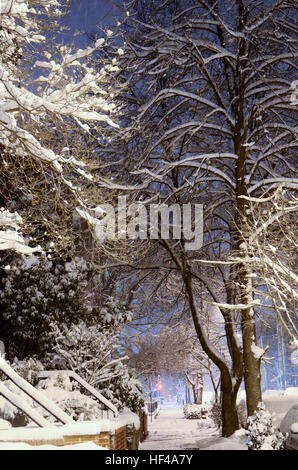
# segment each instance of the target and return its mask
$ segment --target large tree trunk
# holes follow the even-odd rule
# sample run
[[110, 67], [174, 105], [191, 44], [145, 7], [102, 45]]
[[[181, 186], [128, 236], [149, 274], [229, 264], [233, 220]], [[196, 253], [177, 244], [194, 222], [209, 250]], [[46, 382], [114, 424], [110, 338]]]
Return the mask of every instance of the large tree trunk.
[[[248, 416], [252, 415], [257, 408], [258, 403], [262, 401], [260, 364], [261, 360], [260, 353], [256, 347], [256, 328], [253, 307], [245, 309], [242, 313], [242, 320], [241, 324], [242, 328], [243, 348], [244, 368], [244, 380], [246, 393], [247, 411]], [[241, 284], [245, 290], [242, 299], [244, 303], [249, 304], [253, 300], [252, 291], [252, 281], [248, 273], [245, 269], [244, 275], [242, 270], [240, 280]]]
[[223, 380], [222, 385], [222, 436], [227, 437], [231, 436], [239, 427], [238, 412], [237, 414], [236, 400], [237, 394], [233, 393], [232, 387], [228, 386], [228, 384], [224, 384], [225, 380]]
[[[248, 242], [247, 230], [248, 204], [247, 200], [244, 198], [248, 196], [246, 183], [247, 169], [247, 154], [242, 144], [242, 135], [241, 130], [243, 127], [244, 115], [243, 98], [240, 99], [238, 115], [238, 127], [235, 133], [235, 152], [238, 156], [236, 172], [236, 216], [235, 220], [236, 232], [236, 243], [238, 253], [243, 260], [238, 272], [238, 281], [240, 288], [241, 303], [248, 307], [241, 311], [241, 321], [243, 348], [244, 378], [246, 394], [247, 410], [248, 416], [252, 415], [257, 408], [258, 403], [262, 400], [260, 370], [260, 359], [255, 354], [253, 345], [256, 345], [256, 332], [254, 312], [252, 304], [254, 297], [254, 290], [250, 271], [247, 266], [245, 246]], [[244, 88], [242, 83], [241, 91], [240, 96], [243, 96]], [[242, 54], [246, 53], [243, 45], [241, 48]]]

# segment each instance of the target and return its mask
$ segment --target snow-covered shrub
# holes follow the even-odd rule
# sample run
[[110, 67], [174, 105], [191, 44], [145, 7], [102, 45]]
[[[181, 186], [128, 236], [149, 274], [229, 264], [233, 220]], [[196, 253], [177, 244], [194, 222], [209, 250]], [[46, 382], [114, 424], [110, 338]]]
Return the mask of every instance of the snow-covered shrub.
[[[70, 261], [60, 263], [51, 261], [44, 257], [31, 256], [27, 258], [21, 256], [7, 270], [7, 276], [3, 281], [3, 290], [0, 290], [0, 303], [4, 318], [8, 322], [13, 340], [19, 347], [19, 359], [34, 355], [41, 359], [48, 353], [53, 351], [55, 336], [51, 334], [54, 324], [63, 325], [66, 330], [73, 324], [77, 324], [82, 320], [87, 324], [96, 319], [98, 328], [105, 332], [109, 329], [117, 329], [131, 319], [131, 314], [123, 304], [112, 298], [107, 297], [101, 306], [98, 302], [90, 303], [93, 293], [90, 294], [90, 279], [95, 284], [98, 280], [97, 274], [92, 265], [79, 257], [75, 257]], [[9, 354], [9, 343], [7, 346]]]
[[269, 411], [266, 410], [264, 403], [259, 403], [257, 409], [254, 414], [247, 419], [247, 423], [248, 449], [251, 450], [283, 450], [284, 448], [285, 436], [274, 428], [272, 416]]
[[48, 353], [45, 358], [44, 362], [47, 369], [68, 369], [74, 371], [89, 383], [96, 388], [121, 411], [125, 406], [132, 411], [136, 411], [143, 406], [143, 397], [142, 386], [140, 382], [134, 378], [133, 371], [121, 362], [126, 358], [120, 355], [117, 350], [119, 346], [119, 330], [115, 326], [105, 330], [102, 329], [102, 326], [96, 323], [88, 327], [83, 321], [77, 325], [73, 325], [69, 328], [56, 324], [52, 326], [52, 333], [55, 339], [52, 353]]
[[184, 416], [185, 414], [186, 419], [207, 419], [208, 415], [210, 412], [210, 406], [206, 405], [190, 404], [186, 404], [183, 408]]
[[[143, 405], [142, 386], [131, 376], [127, 367], [120, 364], [125, 358], [119, 354], [119, 336], [126, 323], [131, 320], [132, 315], [125, 305], [114, 298], [106, 295], [103, 299], [97, 297], [98, 291], [90, 291], [90, 279], [94, 284], [97, 280], [96, 273], [91, 265], [82, 258], [75, 257], [70, 261], [63, 263], [53, 262], [44, 257], [39, 258], [31, 256], [30, 258], [19, 258], [8, 271], [0, 297], [5, 317], [10, 323], [14, 340], [19, 344], [20, 357], [25, 358], [32, 355], [41, 360], [45, 370], [72, 370], [96, 388], [119, 408], [126, 407], [135, 410]], [[34, 368], [32, 363], [32, 374]]]
[[38, 360], [34, 358], [30, 358], [26, 360], [22, 361], [19, 361], [16, 357], [11, 365], [12, 367], [18, 374], [32, 385], [36, 385], [38, 373], [44, 370], [44, 367], [42, 363]]
[[118, 345], [118, 332], [112, 329], [106, 330], [102, 330], [102, 326], [95, 321], [89, 326], [83, 321], [68, 327], [66, 324], [52, 323], [49, 333], [52, 345], [52, 351], [45, 354], [44, 362], [46, 369], [71, 370], [77, 373], [89, 383], [94, 386], [99, 385], [114, 376], [116, 364], [121, 361], [121, 357], [115, 358], [112, 354], [116, 352]]
[[[126, 407], [133, 412], [136, 412], [141, 409], [144, 405], [143, 387], [140, 381], [134, 377], [134, 371], [130, 369], [124, 364], [120, 363], [118, 366], [119, 372], [118, 376], [111, 380], [108, 387], [109, 398], [116, 407], [121, 411]], [[102, 393], [105, 395], [106, 392], [103, 389]]]
[[[220, 403], [214, 402], [210, 408], [209, 415], [218, 428], [221, 428], [222, 424], [222, 408]], [[247, 427], [247, 419], [246, 402], [242, 401], [236, 406], [239, 422], [240, 427], [245, 428]]]
[[222, 424], [222, 408], [220, 403], [216, 402], [214, 402], [211, 407], [210, 412], [210, 416], [218, 428], [220, 428]]
[[[72, 390], [72, 386], [69, 377], [68, 377], [62, 373], [57, 372], [57, 376], [56, 374], [42, 381], [38, 385], [38, 389], [43, 390], [46, 396], [58, 405], [59, 407], [76, 421], [85, 421], [101, 419], [103, 416], [101, 405], [95, 400], [85, 395], [78, 390]], [[50, 421], [53, 421], [53, 417], [49, 416], [44, 410], [40, 410], [44, 417]]]
[[[33, 358], [23, 361], [18, 361], [16, 357], [11, 365], [18, 374], [32, 385], [36, 385], [38, 372], [42, 371], [44, 368], [41, 362]], [[30, 420], [27, 416], [4, 398], [0, 396], [0, 417], [6, 420], [14, 427], [24, 426], [28, 424]], [[18, 396], [25, 403], [29, 405], [33, 405], [33, 401], [13, 383], [2, 373], [0, 380], [2, 379], [5, 386], [13, 393]]]

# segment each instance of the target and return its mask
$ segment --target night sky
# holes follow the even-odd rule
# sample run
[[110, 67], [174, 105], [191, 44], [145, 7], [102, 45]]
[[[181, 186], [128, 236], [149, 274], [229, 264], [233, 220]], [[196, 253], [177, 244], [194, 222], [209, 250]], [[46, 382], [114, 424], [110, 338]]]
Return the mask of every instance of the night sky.
[[79, 36], [74, 36], [75, 32], [78, 31], [85, 33], [98, 32], [99, 36], [101, 36], [101, 30], [102, 26], [107, 27], [111, 25], [115, 20], [115, 16], [118, 13], [111, 0], [73, 0], [70, 12], [66, 20], [66, 26], [71, 29], [67, 35], [73, 39], [74, 38], [76, 43], [80, 43], [85, 40]]

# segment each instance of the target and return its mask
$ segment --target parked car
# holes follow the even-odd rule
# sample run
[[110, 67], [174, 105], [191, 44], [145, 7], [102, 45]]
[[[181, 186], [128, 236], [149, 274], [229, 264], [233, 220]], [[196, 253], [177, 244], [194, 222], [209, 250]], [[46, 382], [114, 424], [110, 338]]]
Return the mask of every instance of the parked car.
[[281, 422], [280, 426], [280, 430], [283, 434], [287, 434], [287, 438], [285, 444], [286, 450], [298, 450], [298, 403], [290, 408], [285, 416]]

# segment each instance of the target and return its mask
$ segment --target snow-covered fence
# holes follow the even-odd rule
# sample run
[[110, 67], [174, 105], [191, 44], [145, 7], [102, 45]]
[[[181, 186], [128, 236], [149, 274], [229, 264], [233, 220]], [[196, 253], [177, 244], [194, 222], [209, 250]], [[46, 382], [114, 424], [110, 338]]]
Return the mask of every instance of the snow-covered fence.
[[[0, 357], [0, 370], [20, 389], [50, 414], [63, 424], [73, 424], [74, 422], [72, 418], [63, 411], [53, 402], [46, 397], [42, 392], [38, 390], [15, 372], [9, 364], [5, 361], [3, 357]], [[47, 427], [52, 425], [40, 415], [37, 412], [27, 405], [19, 397], [8, 390], [4, 385], [0, 383], [0, 394], [2, 395], [15, 406], [22, 411], [40, 427]]]
[[77, 382], [85, 389], [97, 400], [106, 408], [112, 412], [114, 417], [118, 416], [118, 411], [116, 407], [97, 390], [89, 384], [76, 373], [72, 371], [68, 370], [61, 370], [59, 371], [42, 371], [37, 374], [38, 379], [46, 379], [53, 375], [61, 374]]

